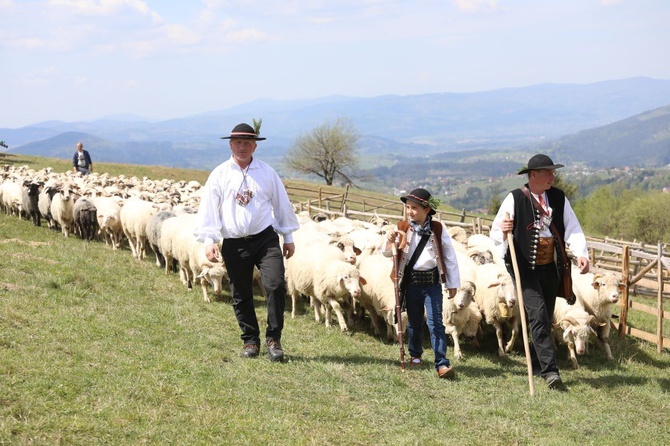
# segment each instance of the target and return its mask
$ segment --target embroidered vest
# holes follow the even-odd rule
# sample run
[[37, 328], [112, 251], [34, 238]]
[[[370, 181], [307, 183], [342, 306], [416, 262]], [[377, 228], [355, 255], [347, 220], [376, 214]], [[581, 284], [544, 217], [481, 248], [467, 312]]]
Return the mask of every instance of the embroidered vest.
[[[442, 232], [442, 223], [435, 221], [431, 221], [431, 234], [428, 243], [430, 243], [435, 254], [435, 258], [440, 276], [441, 283], [446, 283], [446, 276], [442, 259], [442, 244], [441, 240]], [[398, 282], [401, 286], [402, 284], [405, 268], [410, 258], [409, 254], [410, 245], [410, 241], [414, 231], [413, 230], [408, 221], [400, 221], [397, 225], [398, 229], [405, 233], [408, 241], [406, 244], [404, 249], [398, 251], [397, 263], [398, 267]], [[393, 278], [393, 270], [391, 273], [391, 278]]]
[[[536, 264], [539, 239], [539, 229], [532, 224], [540, 218], [540, 213], [533, 205], [530, 199], [519, 189], [514, 189], [512, 193], [514, 198], [515, 213], [513, 235], [517, 259], [520, 266], [524, 265], [531, 269], [535, 268]], [[565, 194], [559, 189], [553, 187], [546, 191], [552, 211], [552, 221], [561, 237], [561, 241], [564, 240], [565, 227], [563, 222], [565, 198]], [[555, 257], [560, 272], [562, 264], [562, 257], [559, 249], [566, 249], [554, 236]], [[509, 249], [505, 258], [506, 264], [512, 265]]]

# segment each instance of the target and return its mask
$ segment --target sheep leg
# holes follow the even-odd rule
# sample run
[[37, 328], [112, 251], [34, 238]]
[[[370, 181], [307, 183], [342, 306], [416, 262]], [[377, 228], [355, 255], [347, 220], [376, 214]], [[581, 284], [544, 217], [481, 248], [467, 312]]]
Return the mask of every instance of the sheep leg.
[[[345, 318], [340, 305], [336, 300], [332, 298], [327, 298], [330, 305], [335, 312], [339, 323], [340, 328], [342, 332], [348, 332], [348, 327]], [[331, 313], [330, 312], [327, 308], [327, 313]], [[329, 319], [327, 316], [327, 320]]]
[[571, 333], [568, 338], [568, 343], [567, 341], [568, 349], [568, 358], [570, 359], [571, 363], [573, 369], [578, 369], [579, 366], [577, 361], [575, 349], [575, 345]]
[[[316, 322], [320, 322], [321, 304], [321, 302], [314, 298], [310, 297], [310, 300], [313, 306], [315, 319]], [[326, 324], [328, 327], [329, 323], [327, 320], [326, 320]]]
[[458, 360], [462, 360], [463, 358], [462, 352], [460, 346], [459, 338], [459, 334], [457, 329], [454, 325], [446, 326], [446, 333], [451, 335], [453, 340], [454, 348], [454, 355]]
[[502, 327], [499, 321], [493, 321], [493, 325], [495, 329], [497, 339], [498, 343], [498, 356], [503, 358], [506, 354], [503, 345], [503, 332]]
[[512, 325], [512, 330], [511, 337], [509, 341], [506, 346], [505, 350], [507, 353], [511, 352], [511, 351], [518, 336], [519, 326], [519, 325], [518, 321], [515, 321]]

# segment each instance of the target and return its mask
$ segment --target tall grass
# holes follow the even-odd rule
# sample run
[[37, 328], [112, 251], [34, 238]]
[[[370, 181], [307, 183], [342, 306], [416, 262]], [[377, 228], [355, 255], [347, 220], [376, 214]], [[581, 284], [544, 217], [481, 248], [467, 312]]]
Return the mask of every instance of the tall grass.
[[[498, 359], [493, 335], [488, 333], [480, 350], [464, 345], [465, 360], [456, 363], [456, 381], [438, 380], [432, 366], [400, 373], [398, 345], [389, 344], [371, 334], [366, 323], [357, 324], [350, 336], [316, 323], [308, 311], [291, 320], [288, 311], [283, 342], [291, 361], [278, 365], [263, 357], [251, 361], [238, 357], [242, 341], [227, 294], [218, 302], [205, 304], [199, 291], [187, 291], [175, 275], [167, 275], [150, 260], [135, 261], [128, 250], [112, 251], [102, 243], [62, 237], [58, 232], [2, 215], [0, 224], [0, 444], [110, 444], [288, 444], [292, 445], [519, 444], [662, 444], [670, 442], [668, 355], [640, 341], [611, 339], [615, 361], [607, 362], [601, 350], [592, 344], [589, 356], [580, 357], [580, 369], [570, 370], [564, 345], [559, 349], [561, 370], [569, 392], [549, 391], [541, 380], [535, 380], [535, 397], [529, 396], [522, 345], [508, 358]], [[260, 296], [256, 301], [261, 324], [265, 323], [266, 307]]]

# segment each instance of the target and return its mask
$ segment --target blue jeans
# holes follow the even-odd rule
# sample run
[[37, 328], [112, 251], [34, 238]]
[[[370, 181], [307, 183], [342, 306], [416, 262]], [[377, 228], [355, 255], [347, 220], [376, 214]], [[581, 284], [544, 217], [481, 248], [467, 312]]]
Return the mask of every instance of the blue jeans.
[[412, 357], [421, 357], [423, 352], [422, 343], [424, 320], [424, 307], [426, 315], [426, 320], [430, 333], [431, 344], [435, 358], [435, 368], [437, 369], [441, 366], [449, 366], [451, 362], [446, 358], [447, 344], [442, 312], [443, 302], [442, 286], [438, 284], [428, 286], [409, 284], [406, 289], [405, 298], [408, 321], [407, 330], [408, 336], [409, 352]]

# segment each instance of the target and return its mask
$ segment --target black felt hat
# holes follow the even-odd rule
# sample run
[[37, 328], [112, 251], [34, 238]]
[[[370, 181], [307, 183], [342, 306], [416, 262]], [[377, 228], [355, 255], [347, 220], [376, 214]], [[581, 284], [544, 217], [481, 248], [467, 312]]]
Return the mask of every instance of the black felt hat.
[[547, 155], [541, 154], [537, 154], [530, 158], [527, 165], [522, 168], [517, 174], [520, 175], [527, 173], [533, 170], [552, 170], [564, 167], [564, 164], [554, 164], [552, 160]]
[[435, 208], [431, 204], [431, 200], [432, 196], [426, 189], [418, 188], [413, 190], [405, 196], [401, 196], [401, 202], [405, 203], [409, 200], [413, 201], [425, 207], [430, 208], [429, 215], [435, 215]]
[[258, 141], [267, 139], [263, 137], [259, 137], [253, 127], [245, 123], [241, 123], [236, 125], [229, 136], [220, 137], [223, 139], [250, 139]]

